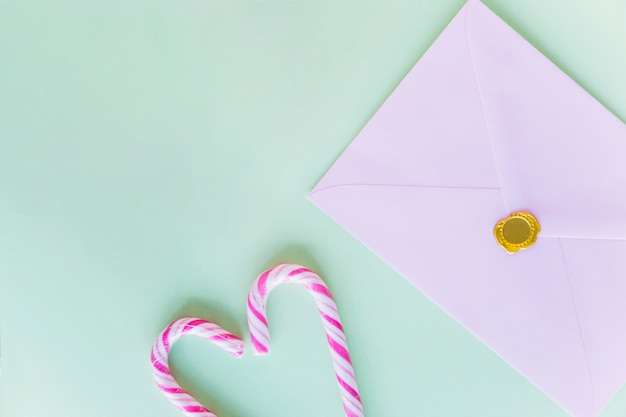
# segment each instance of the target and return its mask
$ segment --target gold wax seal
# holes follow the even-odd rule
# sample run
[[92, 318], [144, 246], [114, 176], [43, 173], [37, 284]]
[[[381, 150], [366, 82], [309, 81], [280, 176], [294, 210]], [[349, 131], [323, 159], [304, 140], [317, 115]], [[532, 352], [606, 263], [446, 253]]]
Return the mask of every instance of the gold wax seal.
[[510, 214], [507, 218], [502, 220], [497, 223], [494, 229], [494, 235], [498, 243], [503, 249], [512, 254], [529, 247], [536, 243], [538, 233], [540, 232], [540, 225], [536, 218], [531, 214], [527, 212], [517, 212]]

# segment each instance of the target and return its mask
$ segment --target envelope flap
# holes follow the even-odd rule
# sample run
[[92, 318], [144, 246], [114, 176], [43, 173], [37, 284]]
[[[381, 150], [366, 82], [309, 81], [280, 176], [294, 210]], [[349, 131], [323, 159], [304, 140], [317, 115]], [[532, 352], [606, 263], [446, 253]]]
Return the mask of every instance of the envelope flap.
[[[494, 163], [468, 48], [465, 21], [462, 10], [428, 50], [371, 119], [316, 187], [316, 191], [335, 186], [358, 184], [496, 188], [500, 187]], [[450, 161], [449, 169], [442, 169], [442, 160]]]
[[467, 7], [467, 35], [497, 169], [507, 209], [511, 212], [523, 210], [533, 212], [540, 221], [544, 236], [604, 239], [626, 239], [626, 125], [603, 106], [479, 1], [470, 1]]

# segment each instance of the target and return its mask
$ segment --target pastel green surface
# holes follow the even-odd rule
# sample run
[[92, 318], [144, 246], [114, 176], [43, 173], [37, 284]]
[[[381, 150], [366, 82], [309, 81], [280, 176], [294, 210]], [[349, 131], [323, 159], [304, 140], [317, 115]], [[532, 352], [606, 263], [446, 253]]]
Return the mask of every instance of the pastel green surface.
[[[566, 417], [566, 413], [309, 202], [304, 197], [463, 4], [462, 0], [257, 1], [165, 0], [0, 0], [0, 339], [1, 345], [0, 412], [3, 417], [180, 416], [153, 384], [148, 357], [153, 339], [168, 322], [185, 314], [211, 319], [246, 339], [245, 303], [248, 288], [258, 273], [279, 262], [303, 263], [320, 273], [331, 287], [342, 313], [367, 416], [486, 417]], [[274, 347], [270, 356], [256, 359], [249, 352], [239, 361], [201, 340], [185, 338], [173, 349], [171, 363], [181, 383], [222, 417], [339, 417], [343, 414], [319, 317], [308, 294], [298, 287], [282, 287], [271, 296], [268, 311]], [[626, 121], [626, 4], [621, 0], [484, 0], [495, 11], [616, 114]], [[625, 416], [626, 393], [623, 388], [601, 417]]]

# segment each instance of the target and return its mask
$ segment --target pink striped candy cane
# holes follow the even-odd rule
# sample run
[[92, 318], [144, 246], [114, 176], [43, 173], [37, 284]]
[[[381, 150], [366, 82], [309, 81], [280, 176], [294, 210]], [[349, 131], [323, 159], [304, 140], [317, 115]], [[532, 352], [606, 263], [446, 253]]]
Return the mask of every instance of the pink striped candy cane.
[[195, 335], [214, 343], [226, 351], [237, 357], [241, 357], [243, 353], [244, 343], [240, 338], [226, 331], [217, 325], [208, 321], [196, 318], [183, 318], [174, 321], [166, 327], [156, 339], [152, 348], [151, 357], [153, 369], [153, 376], [158, 386], [166, 397], [185, 414], [190, 417], [217, 417], [213, 413], [204, 407], [178, 385], [171, 373], [168, 364], [168, 356], [172, 345], [184, 335]]
[[270, 269], [261, 274], [252, 285], [249, 293], [247, 315], [254, 355], [261, 355], [269, 353], [270, 338], [266, 313], [266, 305], [268, 296], [274, 288], [283, 283], [292, 283], [304, 286], [313, 297], [322, 319], [327, 338], [345, 412], [347, 417], [364, 417], [363, 409], [348, 349], [347, 343], [336, 304], [328, 288], [322, 279], [312, 271], [299, 265], [283, 264]]

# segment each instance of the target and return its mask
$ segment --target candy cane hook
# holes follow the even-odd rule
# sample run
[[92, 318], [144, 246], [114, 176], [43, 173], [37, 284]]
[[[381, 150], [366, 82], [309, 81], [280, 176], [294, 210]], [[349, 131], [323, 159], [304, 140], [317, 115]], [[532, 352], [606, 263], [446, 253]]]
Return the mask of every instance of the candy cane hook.
[[267, 299], [272, 290], [282, 283], [293, 283], [305, 287], [314, 299], [322, 319], [327, 338], [345, 412], [347, 417], [363, 417], [363, 409], [346, 340], [336, 304], [328, 288], [322, 279], [309, 269], [298, 265], [284, 264], [270, 269], [261, 274], [253, 284], [249, 292], [247, 313], [253, 351], [257, 356], [269, 353], [270, 338], [266, 312]]
[[215, 344], [236, 357], [241, 357], [243, 353], [244, 343], [240, 338], [226, 331], [217, 325], [208, 321], [196, 318], [184, 318], [171, 322], [156, 339], [152, 348], [151, 357], [154, 378], [158, 386], [167, 398], [180, 410], [189, 417], [217, 417], [181, 388], [172, 375], [168, 363], [168, 356], [172, 345], [183, 336], [188, 335], [198, 336]]

